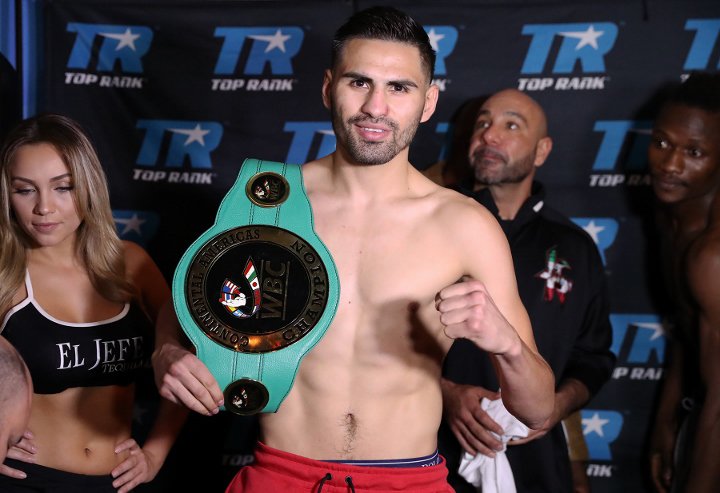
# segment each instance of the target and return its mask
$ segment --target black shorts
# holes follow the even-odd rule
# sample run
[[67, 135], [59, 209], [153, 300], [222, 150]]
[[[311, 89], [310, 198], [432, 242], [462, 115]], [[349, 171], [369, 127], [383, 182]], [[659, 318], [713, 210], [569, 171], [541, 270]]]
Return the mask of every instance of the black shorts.
[[5, 465], [23, 471], [28, 475], [25, 479], [15, 479], [0, 474], [0, 493], [33, 493], [37, 492], [50, 493], [116, 493], [117, 489], [112, 486], [114, 479], [111, 475], [86, 475], [62, 471], [35, 464], [27, 463], [12, 459], [5, 459]]

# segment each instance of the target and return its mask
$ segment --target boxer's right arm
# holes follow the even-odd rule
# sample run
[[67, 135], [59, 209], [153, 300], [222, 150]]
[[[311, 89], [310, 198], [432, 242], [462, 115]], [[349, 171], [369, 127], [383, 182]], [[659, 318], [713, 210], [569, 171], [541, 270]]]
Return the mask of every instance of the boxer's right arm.
[[177, 317], [172, 306], [172, 302], [168, 302], [161, 310], [157, 317], [155, 350], [152, 356], [152, 361], [157, 388], [162, 396], [172, 402], [184, 405], [190, 409], [201, 414], [209, 415], [216, 414], [223, 403], [223, 394], [213, 376], [205, 365], [190, 351], [181, 342], [183, 337]]

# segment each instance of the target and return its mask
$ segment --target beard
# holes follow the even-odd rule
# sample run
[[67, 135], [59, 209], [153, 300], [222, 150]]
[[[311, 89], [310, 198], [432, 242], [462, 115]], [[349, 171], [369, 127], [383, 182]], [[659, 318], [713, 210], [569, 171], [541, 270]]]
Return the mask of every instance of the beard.
[[[338, 143], [343, 145], [352, 160], [360, 165], [377, 165], [384, 164], [390, 161], [402, 151], [410, 145], [419, 126], [421, 117], [421, 112], [406, 128], [401, 129], [398, 123], [386, 117], [373, 118], [363, 114], [358, 114], [345, 121], [336, 106], [332, 105], [331, 111], [333, 127]], [[364, 123], [381, 124], [391, 130], [389, 138], [381, 142], [368, 142], [361, 139], [353, 130], [353, 126]]]
[[535, 148], [527, 155], [512, 161], [506, 156], [499, 152], [489, 148], [479, 148], [470, 157], [470, 163], [474, 171], [474, 175], [476, 183], [488, 186], [493, 185], [519, 183], [525, 179], [533, 170], [536, 153]]

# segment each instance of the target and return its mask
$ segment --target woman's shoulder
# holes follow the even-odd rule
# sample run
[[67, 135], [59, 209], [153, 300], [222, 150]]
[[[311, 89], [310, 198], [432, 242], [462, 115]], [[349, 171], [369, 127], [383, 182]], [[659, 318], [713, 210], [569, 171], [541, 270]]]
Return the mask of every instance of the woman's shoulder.
[[121, 240], [121, 243], [123, 250], [124, 257], [127, 262], [140, 261], [149, 257], [148, 253], [146, 251], [143, 247], [136, 243], [128, 240]]
[[122, 246], [126, 271], [130, 279], [134, 279], [138, 275], [142, 273], [143, 267], [147, 265], [147, 263], [152, 261], [146, 250], [138, 244], [134, 242], [126, 240], [122, 240]]

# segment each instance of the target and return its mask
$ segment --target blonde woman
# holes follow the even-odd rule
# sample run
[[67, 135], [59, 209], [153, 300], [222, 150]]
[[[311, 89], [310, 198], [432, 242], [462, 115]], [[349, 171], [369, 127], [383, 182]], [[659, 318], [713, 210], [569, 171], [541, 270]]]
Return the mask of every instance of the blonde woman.
[[9, 134], [0, 157], [0, 330], [25, 359], [35, 385], [28, 430], [19, 444], [11, 449], [0, 473], [0, 492], [126, 492], [156, 476], [182, 424], [186, 413], [165, 400], [161, 403], [157, 420], [142, 447], [131, 436], [135, 381], [140, 371], [147, 366], [153, 349], [154, 321], [160, 306], [170, 298], [169, 287], [155, 264], [141, 247], [118, 239], [110, 208], [106, 178], [93, 147], [77, 123], [60, 115], [42, 115], [24, 121]]

